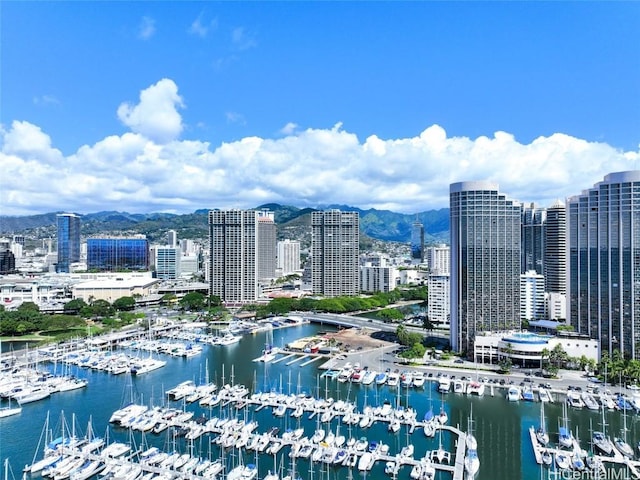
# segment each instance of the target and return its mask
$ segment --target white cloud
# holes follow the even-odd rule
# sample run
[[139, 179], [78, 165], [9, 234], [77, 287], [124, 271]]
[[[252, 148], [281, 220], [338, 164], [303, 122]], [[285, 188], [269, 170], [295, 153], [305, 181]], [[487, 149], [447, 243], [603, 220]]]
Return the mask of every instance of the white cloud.
[[155, 34], [156, 30], [155, 23], [155, 19], [145, 16], [143, 16], [138, 27], [138, 38], [144, 40], [149, 40]]
[[232, 43], [234, 47], [238, 50], [246, 50], [257, 46], [257, 41], [253, 35], [249, 33], [242, 27], [237, 27], [232, 30], [231, 37]]
[[214, 18], [214, 19], [208, 22], [203, 21], [204, 13], [200, 13], [198, 17], [193, 21], [188, 30], [188, 33], [197, 36], [201, 38], [205, 38], [208, 34], [210, 30], [215, 30], [218, 24], [218, 20]]
[[230, 112], [225, 112], [225, 116], [227, 120], [227, 123], [233, 124], [246, 125], [246, 121], [245, 117], [241, 114], [237, 112], [229, 111]]
[[52, 140], [40, 128], [28, 122], [14, 121], [8, 129], [0, 128], [0, 160], [3, 170], [0, 204], [6, 214], [38, 213], [59, 210], [86, 212], [108, 210], [189, 212], [199, 208], [252, 207], [271, 201], [304, 207], [335, 203], [413, 213], [435, 208], [449, 207], [449, 183], [468, 180], [488, 180], [496, 182], [509, 197], [524, 202], [536, 202], [543, 206], [590, 188], [609, 172], [640, 169], [640, 151], [620, 151], [604, 143], [591, 142], [559, 133], [540, 137], [527, 144], [520, 143], [507, 131], [476, 138], [448, 136], [442, 127], [434, 124], [412, 138], [383, 139], [375, 135], [362, 140], [339, 124], [329, 129], [301, 129], [288, 125], [286, 136], [274, 138], [249, 137], [215, 146], [196, 140], [177, 140], [183, 124], [175, 108], [183, 104], [172, 81], [165, 79], [143, 91], [138, 106], [120, 105], [119, 116], [133, 130], [120, 136], [109, 136], [94, 144], [81, 146], [73, 155], [65, 156], [52, 146]]
[[33, 101], [34, 105], [42, 106], [53, 105], [60, 105], [61, 103], [58, 98], [52, 95], [45, 94], [40, 96], [33, 97]]
[[122, 103], [116, 111], [121, 122], [133, 130], [156, 142], [163, 143], [176, 139], [182, 131], [183, 127], [181, 117], [176, 107], [184, 107], [182, 99], [178, 94], [178, 87], [171, 79], [162, 79], [157, 83], [140, 92], [140, 102], [135, 106], [128, 103]]
[[295, 133], [299, 127], [296, 123], [290, 122], [288, 122], [281, 130], [280, 128], [280, 133], [286, 135], [291, 135]]

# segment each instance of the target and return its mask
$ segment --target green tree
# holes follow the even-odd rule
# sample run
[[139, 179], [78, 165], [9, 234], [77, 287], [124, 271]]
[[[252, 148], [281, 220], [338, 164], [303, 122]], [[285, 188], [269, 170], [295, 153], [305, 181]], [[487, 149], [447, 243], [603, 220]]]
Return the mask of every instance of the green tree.
[[386, 322], [390, 322], [394, 321], [403, 320], [404, 316], [402, 312], [395, 308], [386, 308], [377, 312], [377, 316], [382, 319]]
[[207, 297], [208, 306], [211, 308], [212, 307], [219, 307], [223, 305], [223, 303], [221, 299], [218, 295], [211, 295]]
[[549, 355], [549, 359], [552, 365], [558, 369], [563, 367], [569, 358], [568, 354], [567, 354], [562, 345], [559, 343], [554, 346]]
[[423, 329], [427, 330], [428, 331], [432, 331], [435, 327], [435, 326], [430, 320], [427, 315], [423, 315], [422, 318], [423, 326], [422, 324]]
[[112, 306], [107, 300], [99, 299], [93, 301], [90, 306], [92, 314], [92, 316], [97, 317], [107, 317], [112, 315], [115, 313], [115, 309]]
[[33, 302], [24, 302], [16, 308], [18, 309], [16, 310], [23, 312], [32, 312], [39, 313], [40, 309], [38, 305]]
[[121, 311], [129, 311], [135, 309], [136, 302], [134, 298], [130, 296], [124, 296], [126, 297], [121, 297], [117, 299], [113, 302], [113, 306], [116, 310]]
[[403, 358], [410, 359], [422, 359], [426, 351], [425, 346], [420, 342], [416, 342], [407, 350], [398, 355]]
[[64, 313], [69, 314], [79, 314], [82, 309], [89, 305], [81, 298], [77, 298], [65, 303], [63, 307]]
[[188, 311], [198, 311], [203, 310], [205, 306], [206, 296], [199, 292], [190, 292], [185, 295], [180, 299], [179, 303], [182, 308]]

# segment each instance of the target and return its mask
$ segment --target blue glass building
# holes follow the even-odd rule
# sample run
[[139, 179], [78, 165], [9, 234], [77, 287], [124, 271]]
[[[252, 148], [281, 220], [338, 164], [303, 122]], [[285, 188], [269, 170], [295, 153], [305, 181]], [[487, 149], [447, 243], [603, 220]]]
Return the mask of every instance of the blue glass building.
[[411, 236], [411, 256], [413, 261], [420, 263], [424, 262], [424, 227], [422, 223], [416, 220], [412, 225]]
[[61, 273], [70, 273], [70, 264], [76, 262], [80, 262], [80, 228], [81, 224], [80, 217], [74, 214], [57, 214], [57, 259], [56, 272]]
[[601, 351], [611, 353], [617, 349], [627, 358], [640, 359], [640, 171], [627, 171], [607, 174], [603, 180], [581, 194], [570, 198], [568, 202], [569, 260], [569, 321], [578, 332], [599, 340]]
[[149, 270], [149, 241], [145, 238], [91, 238], [87, 240], [87, 269], [91, 271], [121, 271], [125, 270], [142, 271]]

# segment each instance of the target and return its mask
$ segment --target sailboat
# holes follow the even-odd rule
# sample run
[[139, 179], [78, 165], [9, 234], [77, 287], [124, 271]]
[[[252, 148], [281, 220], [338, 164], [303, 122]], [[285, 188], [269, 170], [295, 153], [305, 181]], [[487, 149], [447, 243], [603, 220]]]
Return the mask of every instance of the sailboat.
[[626, 417], [626, 408], [623, 412], [623, 428], [621, 432], [621, 436], [614, 438], [613, 442], [615, 447], [624, 457], [629, 458], [633, 458], [634, 454], [633, 448], [627, 443], [626, 432], [627, 432]]
[[541, 446], [547, 446], [549, 439], [549, 435], [546, 429], [546, 426], [544, 412], [544, 403], [546, 402], [541, 402], [541, 409], [540, 424], [536, 432], [536, 438], [538, 442]]
[[479, 458], [477, 452], [477, 441], [473, 433], [473, 420], [472, 405], [471, 408], [466, 439], [467, 452], [464, 461], [464, 465], [468, 480], [472, 480], [478, 472], [480, 465]]
[[599, 449], [603, 453], [607, 455], [611, 455], [614, 449], [613, 445], [610, 439], [605, 435], [605, 430], [606, 422], [605, 424], [604, 405], [602, 408], [602, 431], [597, 431], [593, 432], [592, 437], [592, 441], [595, 447]]
[[279, 351], [279, 349], [273, 345], [273, 331], [271, 327], [267, 332], [267, 337], [264, 348], [262, 351], [262, 355], [258, 359], [259, 361], [267, 363], [270, 362], [276, 358]]
[[568, 448], [573, 448], [573, 436], [569, 429], [568, 422], [566, 401], [563, 405], [563, 414], [562, 418], [563, 422], [559, 429], [559, 443], [561, 447]]

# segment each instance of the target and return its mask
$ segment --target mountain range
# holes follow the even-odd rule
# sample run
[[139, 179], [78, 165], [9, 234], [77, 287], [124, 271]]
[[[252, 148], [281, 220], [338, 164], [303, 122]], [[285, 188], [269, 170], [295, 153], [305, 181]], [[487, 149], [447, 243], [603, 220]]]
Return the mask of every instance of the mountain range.
[[[370, 209], [366, 210], [344, 205], [326, 205], [317, 209], [305, 208], [269, 203], [254, 208], [258, 210], [268, 210], [273, 211], [280, 238], [298, 238], [299, 230], [308, 228], [310, 224], [310, 213], [316, 210], [339, 209], [343, 211], [354, 211], [359, 213], [361, 233], [371, 238], [384, 241], [409, 242], [413, 223], [417, 220], [424, 224], [425, 243], [449, 242], [449, 209], [431, 210], [415, 214], [405, 214], [384, 210]], [[112, 233], [131, 234], [145, 234], [152, 241], [161, 241], [168, 230], [177, 230], [179, 238], [206, 238], [208, 234], [207, 219], [208, 209], [203, 209], [187, 214], [158, 213], [138, 214], [114, 211], [106, 211], [81, 215], [82, 221], [82, 234], [86, 236]], [[22, 234], [39, 238], [54, 237], [56, 232], [56, 214], [61, 212], [25, 216], [0, 216], [0, 235]]]

